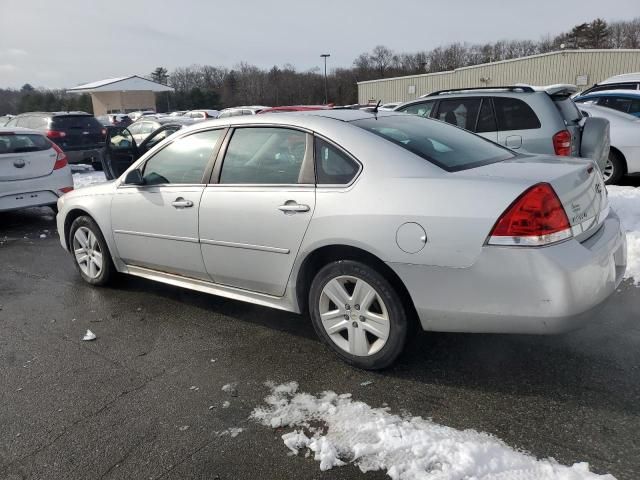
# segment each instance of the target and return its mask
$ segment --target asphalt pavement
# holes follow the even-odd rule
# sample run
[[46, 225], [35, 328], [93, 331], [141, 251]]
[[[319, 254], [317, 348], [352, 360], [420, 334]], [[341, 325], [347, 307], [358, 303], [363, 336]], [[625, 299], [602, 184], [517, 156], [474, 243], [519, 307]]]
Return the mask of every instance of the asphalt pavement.
[[[77, 479], [368, 479], [389, 478], [382, 472], [361, 473], [353, 464], [323, 472], [311, 457], [289, 455], [281, 439], [282, 431], [266, 428], [247, 418], [269, 392], [264, 382], [299, 381], [301, 391], [316, 393], [326, 390], [346, 393], [375, 407], [387, 403], [392, 412], [409, 412], [458, 429], [474, 429], [494, 434], [511, 446], [541, 458], [552, 457], [564, 464], [587, 461], [594, 472], [614, 474], [618, 479], [640, 479], [640, 289], [625, 281], [592, 324], [578, 332], [551, 337], [448, 334], [419, 334], [393, 368], [375, 373], [356, 370], [342, 363], [316, 338], [308, 318], [129, 277], [108, 288], [93, 288], [82, 282], [69, 255], [60, 248], [51, 211], [44, 208], [0, 214], [0, 478]], [[245, 429], [235, 437], [219, 434], [231, 427]], [[80, 339], [89, 328], [98, 338], [90, 343]], [[237, 381], [237, 392], [222, 392], [223, 385]]]

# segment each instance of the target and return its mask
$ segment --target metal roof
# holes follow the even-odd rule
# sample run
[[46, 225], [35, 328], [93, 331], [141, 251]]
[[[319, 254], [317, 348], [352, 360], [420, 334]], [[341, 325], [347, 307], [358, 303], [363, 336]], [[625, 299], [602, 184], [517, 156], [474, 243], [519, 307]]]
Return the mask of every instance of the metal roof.
[[67, 89], [68, 93], [91, 93], [113, 91], [150, 91], [157, 92], [174, 91], [174, 88], [141, 77], [133, 74], [132, 76], [111, 78], [92, 82], [80, 85]]

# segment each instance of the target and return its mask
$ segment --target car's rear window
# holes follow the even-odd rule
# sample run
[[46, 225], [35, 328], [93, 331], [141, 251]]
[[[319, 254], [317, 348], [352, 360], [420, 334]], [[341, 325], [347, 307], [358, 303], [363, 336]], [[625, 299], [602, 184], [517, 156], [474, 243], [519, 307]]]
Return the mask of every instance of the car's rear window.
[[575, 104], [572, 99], [568, 98], [559, 99], [552, 97], [555, 105], [561, 113], [564, 119], [565, 120], [570, 123], [574, 122], [578, 122], [581, 118], [580, 112]]
[[410, 115], [396, 115], [370, 118], [351, 122], [353, 124], [392, 142], [448, 171], [459, 171], [505, 160], [515, 156], [512, 152], [498, 145], [472, 133], [436, 120]]
[[23, 153], [47, 150], [53, 146], [51, 144], [46, 138], [41, 135], [33, 134], [12, 134], [0, 133], [0, 154]]
[[52, 118], [52, 127], [56, 129], [102, 129], [102, 125], [100, 123], [95, 117], [87, 115], [65, 116], [57, 116]]

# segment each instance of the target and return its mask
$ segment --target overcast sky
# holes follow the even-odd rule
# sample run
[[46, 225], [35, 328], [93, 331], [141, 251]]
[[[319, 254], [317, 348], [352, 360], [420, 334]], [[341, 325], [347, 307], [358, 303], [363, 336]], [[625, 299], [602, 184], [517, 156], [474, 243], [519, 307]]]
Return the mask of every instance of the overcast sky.
[[250, 1], [166, 0], [0, 0], [0, 87], [19, 87], [25, 83], [53, 88], [68, 87], [105, 78], [148, 73], [158, 66], [173, 68], [197, 63], [231, 67], [243, 60], [264, 68], [290, 63], [300, 70], [321, 66], [320, 53], [330, 53], [329, 67], [349, 66], [357, 55], [381, 44], [398, 52], [424, 50], [455, 41], [475, 43], [495, 41], [501, 39], [537, 39], [548, 34], [554, 35], [579, 23], [599, 17], [609, 20], [629, 19], [640, 14], [640, 0], [540, 0], [533, 2], [511, 2], [507, 0], [368, 0], [256, 0]]

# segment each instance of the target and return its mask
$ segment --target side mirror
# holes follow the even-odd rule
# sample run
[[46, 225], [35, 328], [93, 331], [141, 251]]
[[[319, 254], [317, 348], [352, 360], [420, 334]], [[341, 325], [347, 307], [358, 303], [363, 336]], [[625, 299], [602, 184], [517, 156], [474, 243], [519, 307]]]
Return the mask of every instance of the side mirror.
[[128, 172], [124, 180], [124, 184], [129, 185], [142, 185], [144, 184], [144, 180], [142, 176], [142, 174], [140, 170], [136, 168]]

